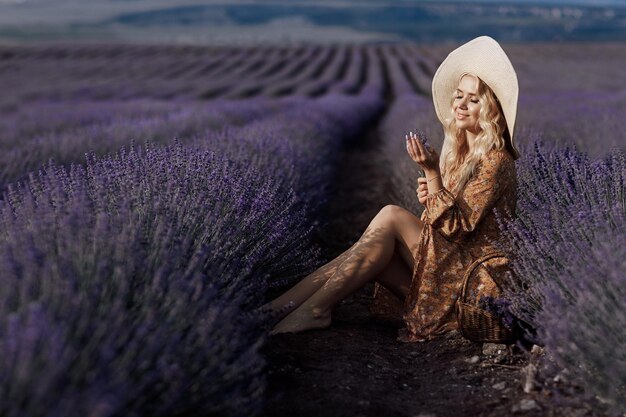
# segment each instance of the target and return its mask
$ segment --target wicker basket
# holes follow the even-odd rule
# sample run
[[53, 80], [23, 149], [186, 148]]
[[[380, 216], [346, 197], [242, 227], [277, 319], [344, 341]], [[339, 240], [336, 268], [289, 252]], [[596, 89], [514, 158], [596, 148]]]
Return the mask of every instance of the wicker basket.
[[494, 252], [483, 256], [475, 260], [467, 269], [464, 274], [462, 290], [456, 304], [458, 328], [462, 335], [466, 338], [475, 342], [512, 343], [515, 339], [514, 331], [504, 326], [504, 325], [499, 317], [484, 310], [473, 304], [467, 302], [467, 293], [468, 283], [473, 271], [482, 263], [489, 259], [497, 257], [506, 257], [502, 253]]

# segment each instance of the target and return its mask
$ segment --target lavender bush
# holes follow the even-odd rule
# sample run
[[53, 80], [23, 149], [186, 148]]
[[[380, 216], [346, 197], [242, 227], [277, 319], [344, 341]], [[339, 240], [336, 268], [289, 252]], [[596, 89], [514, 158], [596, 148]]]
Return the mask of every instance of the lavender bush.
[[549, 147], [536, 138], [531, 149], [523, 151], [527, 163], [518, 167], [518, 218], [508, 224], [498, 215], [503, 234], [499, 247], [515, 256], [511, 266], [517, 276], [523, 278], [524, 287], [520, 286], [518, 281], [512, 280], [505, 296], [512, 301], [511, 309], [514, 314], [531, 324], [538, 330], [539, 337], [560, 367], [568, 370], [588, 390], [611, 405], [617, 413], [625, 400], [626, 360], [623, 349], [626, 334], [623, 329], [626, 323], [626, 294], [624, 290], [624, 236], [626, 236], [624, 183], [626, 178], [626, 154], [621, 149], [613, 148], [604, 159], [594, 161], [574, 149]]
[[175, 136], [186, 142], [211, 132], [217, 132], [226, 126], [241, 126], [273, 115], [291, 104], [287, 101], [258, 98], [240, 102], [225, 100], [216, 100], [210, 104], [183, 101], [161, 102], [152, 100], [91, 102], [48, 102], [32, 103], [26, 108], [21, 108], [7, 114], [0, 123], [0, 149], [4, 149], [0, 156], [0, 191], [10, 182], [25, 178], [26, 174], [52, 158], [58, 164], [66, 164], [79, 161], [87, 150], [101, 155], [116, 150], [134, 140], [149, 139], [155, 143], [167, 143]]
[[309, 83], [316, 80], [319, 75], [328, 64], [330, 58], [332, 58], [332, 51], [331, 47], [326, 47], [320, 46], [315, 48], [311, 48], [313, 53], [308, 59], [301, 61], [297, 71], [291, 72], [289, 79], [277, 80], [266, 88], [264, 93], [273, 96], [292, 94], [298, 90], [298, 86]]
[[335, 46], [331, 46], [331, 55], [329, 59], [321, 64], [316, 70], [314, 75], [318, 75], [314, 82], [302, 82], [301, 86], [298, 86], [295, 93], [298, 94], [317, 96], [326, 93], [331, 86], [335, 84], [337, 80], [343, 77], [342, 71], [346, 66], [347, 61], [349, 57], [348, 52], [348, 45], [339, 45]]
[[415, 44], [396, 45], [397, 55], [403, 68], [407, 74], [408, 78], [412, 80], [415, 91], [425, 96], [430, 96], [432, 83], [432, 78], [441, 61], [436, 61], [430, 56], [428, 47], [423, 46], [419, 46]]
[[[626, 108], [626, 90], [606, 91], [572, 91], [558, 92], [550, 91], [545, 93], [527, 94], [520, 97], [519, 110], [519, 125], [521, 129], [517, 132], [522, 136], [535, 136], [540, 135], [545, 140], [562, 147], [574, 146], [579, 150], [585, 152], [592, 158], [600, 158], [606, 155], [608, 150], [615, 148], [626, 150], [626, 135], [622, 127], [622, 121]], [[590, 121], [582, 124], [581, 121]]]
[[[225, 48], [172, 46], [90, 45], [67, 44], [63, 45], [1, 46], [0, 51], [0, 69], [4, 70], [0, 85], [8, 93], [0, 101], [5, 104], [20, 103], [46, 98], [58, 100], [77, 99], [91, 99], [104, 100], [116, 98], [129, 99], [147, 97], [155, 99], [198, 98], [214, 80], [219, 83], [219, 74], [229, 71], [235, 73], [232, 68], [242, 62], [249, 53], [245, 48]], [[38, 83], [18, 81], [36, 79]]]
[[[280, 82], [294, 74], [297, 74], [299, 70], [303, 68], [303, 63], [312, 58], [315, 49], [306, 47], [298, 48], [289, 47], [287, 48], [279, 48], [278, 54], [266, 54], [263, 65], [257, 66], [252, 73], [243, 78], [237, 79], [231, 79], [223, 93], [224, 97], [249, 97], [261, 94], [266, 86], [271, 85], [276, 82]], [[227, 78], [223, 82], [228, 82]]]
[[386, 64], [387, 72], [390, 82], [390, 86], [391, 92], [394, 97], [398, 97], [404, 94], [416, 92], [413, 85], [413, 80], [406, 69], [406, 67], [401, 60], [401, 58], [397, 56], [395, 51], [390, 48], [385, 48], [381, 50], [384, 63]]
[[[163, 148], [131, 149], [100, 160], [91, 155], [85, 166], [74, 166], [69, 170], [50, 164], [27, 183], [12, 187], [1, 206], [2, 224], [0, 239], [2, 262], [0, 303], [2, 322], [0, 383], [2, 415], [234, 415], [258, 413], [264, 387], [263, 360], [257, 351], [264, 334], [258, 318], [244, 314], [244, 306], [258, 303], [252, 296], [263, 288], [264, 277], [274, 272], [272, 259], [279, 255], [295, 264], [310, 257], [298, 235], [306, 234], [296, 212], [286, 214], [295, 199], [276, 195], [277, 190], [253, 167], [223, 159], [209, 151], [188, 150], [179, 145]], [[290, 238], [284, 231], [298, 231]], [[222, 189], [237, 191], [229, 196]]]
[[336, 82], [330, 87], [329, 92], [353, 93], [358, 91], [362, 82], [366, 75], [365, 73], [363, 61], [364, 61], [365, 51], [361, 48], [353, 45], [346, 51], [347, 57], [342, 67], [342, 71], [338, 74], [340, 81]]
[[264, 119], [239, 127], [227, 127], [218, 134], [200, 140], [201, 147], [206, 142], [211, 142], [211, 148], [234, 159], [245, 160], [263, 167], [266, 172], [271, 172], [276, 182], [285, 182], [294, 189], [299, 197], [306, 201], [310, 222], [317, 222], [320, 208], [327, 202], [327, 197], [331, 187], [341, 148], [347, 140], [359, 141], [361, 130], [382, 112], [384, 105], [382, 98], [366, 90], [357, 96], [330, 93], [315, 99], [292, 97], [289, 109], [271, 118]]
[[384, 61], [381, 57], [380, 49], [374, 45], [368, 45], [363, 48], [365, 53], [363, 54], [359, 77], [359, 84], [363, 90], [370, 91], [374, 94], [382, 96], [389, 94], [390, 82], [389, 78], [385, 76]]
[[1, 218], [0, 247], [2, 263], [0, 299], [0, 347], [4, 361], [0, 365], [1, 415], [257, 415], [261, 410], [265, 380], [259, 349], [263, 343], [268, 317], [252, 311], [265, 301], [261, 296], [268, 287], [292, 282], [319, 264], [319, 249], [311, 245], [309, 236], [315, 225], [312, 208], [324, 200], [332, 172], [332, 153], [382, 109], [381, 97], [329, 95], [315, 100], [291, 98], [287, 110], [242, 126], [227, 126], [217, 133], [199, 132], [185, 145], [178, 141], [165, 147], [124, 148], [112, 156], [101, 157], [89, 151], [85, 165], [60, 166], [51, 161], [26, 181], [9, 184], [0, 203]]
[[[48, 99], [59, 100], [125, 100], [142, 98], [195, 100], [202, 99], [249, 97], [260, 95], [281, 96], [292, 94], [320, 95], [326, 88], [339, 92], [358, 93], [366, 72], [359, 58], [362, 54], [361, 47], [353, 47], [353, 53], [342, 47], [336, 54], [335, 46], [322, 46], [250, 48], [165, 46], [137, 47], [130, 45], [97, 45], [86, 46], [67, 44], [51, 46], [0, 46], [0, 53], [0, 88], [7, 93], [0, 99], [0, 111], [28, 102]], [[342, 70], [348, 66], [354, 67], [358, 77], [356, 85], [353, 78], [354, 70]], [[38, 79], [37, 85], [23, 80]]]

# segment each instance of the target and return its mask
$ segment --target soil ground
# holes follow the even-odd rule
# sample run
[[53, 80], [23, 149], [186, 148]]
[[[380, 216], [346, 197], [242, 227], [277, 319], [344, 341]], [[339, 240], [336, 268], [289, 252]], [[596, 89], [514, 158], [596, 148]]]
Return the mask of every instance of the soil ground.
[[[523, 391], [524, 369], [532, 359], [529, 353], [516, 347], [490, 355], [483, 355], [483, 345], [469, 341], [455, 331], [435, 341], [411, 344], [396, 341], [397, 327], [371, 318], [367, 305], [372, 296], [374, 287], [373, 282], [344, 300], [334, 309], [331, 327], [294, 334], [281, 334], [270, 337], [263, 350], [268, 362], [268, 386], [265, 416], [338, 416], [419, 416], [423, 417], [458, 416], [598, 416], [587, 403], [574, 401], [574, 407], [556, 403], [552, 390], [539, 386], [527, 394]], [[373, 133], [358, 146], [346, 150], [332, 201], [327, 208], [329, 221], [321, 230], [319, 238], [329, 260], [338, 255], [358, 239], [376, 213], [386, 204], [384, 176], [377, 158], [377, 138]]]

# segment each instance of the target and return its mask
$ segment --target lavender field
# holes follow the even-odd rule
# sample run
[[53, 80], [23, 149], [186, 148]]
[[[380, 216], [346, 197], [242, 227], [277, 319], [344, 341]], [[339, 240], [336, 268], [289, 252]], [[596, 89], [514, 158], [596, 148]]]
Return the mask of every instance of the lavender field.
[[[263, 415], [268, 376], [261, 349], [267, 342], [269, 318], [257, 308], [328, 260], [315, 234], [332, 219], [324, 217], [343, 162], [341, 155], [374, 135], [382, 144], [374, 159], [390, 186], [376, 197], [381, 204], [398, 204], [419, 215], [422, 209], [414, 193], [419, 168], [405, 153], [404, 134], [421, 128], [439, 148], [443, 135], [430, 96], [432, 76], [449, 50], [440, 46], [400, 43], [253, 47], [163, 46], [68, 44], [0, 47], [0, 348], [0, 415], [13, 416], [243, 416]], [[626, 274], [626, 194], [626, 134], [621, 126], [626, 107], [625, 44], [562, 44], [503, 45], [518, 72], [520, 88], [516, 141], [523, 156], [516, 162], [519, 181], [517, 220], [501, 224], [504, 238], [498, 245], [512, 256], [514, 270], [525, 283], [507, 291], [513, 313], [537, 330], [527, 336], [546, 349], [545, 376], [566, 379], [583, 388], [578, 397], [598, 408], [593, 412], [620, 415], [626, 411]]]

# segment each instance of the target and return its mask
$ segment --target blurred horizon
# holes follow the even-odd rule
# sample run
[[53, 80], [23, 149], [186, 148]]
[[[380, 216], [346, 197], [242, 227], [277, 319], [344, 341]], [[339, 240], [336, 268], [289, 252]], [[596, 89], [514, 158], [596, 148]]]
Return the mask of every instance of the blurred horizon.
[[248, 0], [217, 1], [179, 0], [98, 0], [87, 2], [75, 0], [0, 0], [0, 43], [79, 42], [181, 43], [188, 44], [277, 44], [309, 42], [322, 43], [350, 42], [355, 43], [392, 42], [442, 43], [464, 41], [483, 34], [490, 35], [502, 42], [573, 41], [626, 41], [626, 2], [616, 0], [482, 0], [478, 1], [392, 0], [317, 0], [270, 1]]

